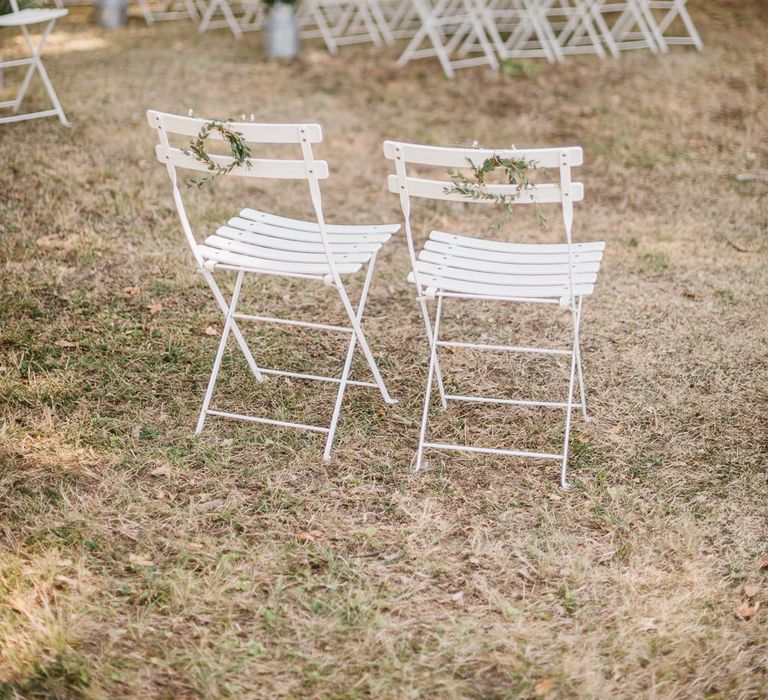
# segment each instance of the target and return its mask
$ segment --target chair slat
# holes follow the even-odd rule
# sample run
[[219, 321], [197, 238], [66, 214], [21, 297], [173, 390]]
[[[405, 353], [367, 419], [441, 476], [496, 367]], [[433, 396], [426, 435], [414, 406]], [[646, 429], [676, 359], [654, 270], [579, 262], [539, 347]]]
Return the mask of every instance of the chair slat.
[[[230, 171], [230, 175], [257, 178], [282, 179], [307, 179], [306, 166], [304, 160], [282, 160], [249, 158], [250, 167], [236, 166]], [[171, 147], [167, 149], [162, 145], [158, 143], [156, 150], [158, 160], [163, 163], [170, 163], [177, 167], [195, 171], [210, 172], [207, 166], [195, 158], [186, 154], [180, 149]], [[323, 161], [313, 161], [318, 179], [327, 179], [329, 174], [327, 163]], [[230, 156], [211, 154], [212, 160], [223, 167], [228, 166], [234, 159]]]
[[562, 153], [567, 152], [570, 166], [580, 166], [583, 162], [583, 152], [581, 147], [542, 148], [526, 149], [488, 149], [441, 147], [397, 142], [393, 141], [385, 141], [383, 145], [384, 154], [387, 159], [396, 159], [396, 147], [400, 147], [405, 163], [458, 168], [468, 167], [468, 160], [478, 166], [486, 159], [496, 155], [502, 158], [521, 159], [532, 161], [545, 168], [556, 168], [560, 166]]
[[[225, 264], [237, 266], [257, 271], [262, 270], [274, 273], [299, 274], [315, 274], [324, 275], [330, 273], [330, 268], [327, 262], [321, 263], [306, 263], [278, 261], [230, 252], [224, 251], [205, 245], [199, 245], [198, 249], [204, 258]], [[356, 263], [344, 263], [336, 265], [337, 271], [341, 274], [353, 273], [359, 271], [363, 265]]]
[[[450, 180], [441, 180], [410, 177], [405, 178], [408, 192], [411, 196], [467, 203], [490, 204], [496, 204], [491, 200], [471, 199], [457, 193], [448, 193], [445, 188], [450, 188], [451, 184]], [[509, 195], [516, 194], [515, 204], [554, 203], [560, 203], [562, 199], [560, 187], [554, 184], [534, 184], [530, 188], [518, 191], [513, 185], [500, 185], [492, 184], [486, 185], [486, 190], [490, 193], [500, 195]], [[574, 181], [571, 185], [571, 193], [572, 201], [582, 201], [584, 193], [582, 183]], [[392, 174], [388, 175], [388, 187], [390, 192], [399, 193], [400, 187], [397, 175]]]
[[[240, 230], [284, 239], [317, 243], [321, 241], [320, 231], [300, 230], [248, 220], [240, 217], [234, 217], [227, 222], [230, 227]], [[388, 233], [351, 233], [347, 232], [342, 234], [334, 233], [327, 234], [330, 243], [384, 243], [392, 236]]]
[[[223, 225], [217, 231], [218, 236], [266, 248], [307, 253], [324, 253], [325, 249], [320, 240], [313, 242], [297, 241], [247, 232]], [[331, 248], [336, 253], [370, 253], [378, 251], [380, 244], [376, 243], [356, 243], [347, 241], [340, 243], [332, 243]]]
[[[446, 280], [458, 280], [483, 284], [500, 285], [548, 287], [555, 286], [562, 287], [570, 285], [568, 272], [557, 274], [501, 274], [490, 272], [460, 269], [449, 264], [436, 264], [419, 261], [417, 267], [420, 277], [422, 273]], [[574, 284], [595, 284], [597, 273], [573, 273]]]
[[[229, 128], [242, 134], [244, 139], [250, 143], [297, 144], [301, 142], [300, 128], [304, 128], [311, 143], [317, 143], [322, 141], [322, 130], [319, 124], [263, 124], [231, 121], [227, 123]], [[150, 109], [147, 114], [149, 123], [154, 129], [160, 126], [168, 133], [189, 136], [197, 136], [203, 126], [211, 120], [165, 113]], [[209, 138], [216, 140], [224, 139], [218, 131], [211, 131]]]
[[[205, 245], [226, 251], [272, 260], [307, 263], [326, 263], [328, 259], [324, 252], [314, 252], [298, 251], [258, 246], [249, 243], [215, 235], [205, 238]], [[338, 252], [334, 251], [334, 261], [341, 263], [366, 263], [370, 257], [370, 254], [356, 252], [354, 253]]]
[[[567, 264], [569, 260], [567, 253], [558, 253], [545, 256], [534, 253], [508, 253], [496, 251], [488, 251], [477, 248], [466, 248], [433, 241], [426, 241], [423, 249], [453, 257], [484, 262], [515, 264], [539, 264], [545, 262], [552, 264]], [[600, 262], [603, 254], [599, 252], [573, 253], [573, 262]]]
[[[320, 229], [317, 222], [304, 221], [276, 215], [247, 208], [240, 211], [240, 217], [250, 220], [290, 229], [319, 233]], [[364, 225], [347, 225], [325, 224], [326, 233], [343, 234], [372, 233], [394, 233], [400, 230], [400, 224]]]
[[[482, 272], [492, 272], [511, 275], [520, 274], [540, 275], [561, 274], [568, 274], [569, 267], [567, 259], [563, 262], [551, 264], [490, 262], [486, 260], [479, 260], [437, 253], [425, 249], [420, 252], [418, 257], [420, 261], [437, 264], [450, 264], [451, 267]], [[599, 272], [600, 262], [587, 262], [581, 263], [577, 262], [574, 266], [574, 271], [580, 273]]]
[[[568, 252], [568, 244], [523, 244], [476, 238], [469, 236], [448, 233], [440, 231], [431, 231], [430, 240], [442, 242], [467, 248], [476, 248], [480, 250], [496, 251], [507, 253], [522, 253], [544, 255]], [[592, 252], [602, 252], [605, 248], [605, 242], [585, 242], [572, 244], [573, 253]]]
[[[469, 282], [420, 273], [419, 280], [423, 286], [436, 288], [442, 290], [482, 296], [519, 298], [558, 298], [570, 295], [570, 285], [536, 286], [496, 285]], [[581, 284], [574, 287], [575, 296], [579, 296], [593, 294], [594, 284]], [[408, 277], [410, 282], [414, 282], [414, 276], [411, 272]]]

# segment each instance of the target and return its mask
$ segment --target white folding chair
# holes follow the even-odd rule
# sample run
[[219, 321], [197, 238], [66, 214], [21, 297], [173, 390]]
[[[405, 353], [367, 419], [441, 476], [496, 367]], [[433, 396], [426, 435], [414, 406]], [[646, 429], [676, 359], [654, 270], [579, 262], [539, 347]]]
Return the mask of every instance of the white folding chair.
[[545, 15], [555, 34], [559, 50], [562, 55], [593, 53], [604, 59], [607, 55], [604, 45], [604, 41], [612, 55], [618, 56], [618, 52], [612, 41], [606, 41], [605, 36], [608, 32], [601, 15], [593, 13], [591, 0], [545, 0], [546, 9]]
[[412, 0], [384, 0], [379, 3], [387, 25], [393, 38], [396, 39], [413, 37], [418, 30], [419, 26], [419, 19], [413, 4]]
[[[389, 191], [399, 193], [412, 269], [408, 280], [415, 284], [430, 346], [430, 357], [415, 469], [421, 469], [425, 449], [448, 450], [558, 460], [561, 464], [561, 485], [568, 489], [568, 458], [572, 411], [580, 407], [587, 416], [579, 337], [583, 297], [592, 294], [603, 252], [604, 242], [576, 243], [572, 241], [573, 203], [583, 199], [583, 185], [571, 180], [571, 169], [582, 164], [582, 149], [577, 147], [516, 150], [494, 150], [467, 148], [446, 148], [387, 141], [383, 144], [385, 157], [394, 161], [396, 173], [388, 178]], [[556, 183], [533, 184], [517, 193], [519, 204], [548, 203], [559, 205], [562, 211], [566, 244], [517, 244], [434, 231], [417, 257], [410, 221], [412, 198], [468, 202], [463, 195], [450, 192], [452, 182], [447, 175], [437, 178], [418, 177], [408, 173], [409, 165], [458, 169], [467, 168], [469, 160], [477, 166], [494, 155], [504, 158], [532, 161], [559, 174]], [[536, 406], [565, 410], [563, 452], [553, 453], [427, 441], [427, 428], [434, 380], [437, 384], [443, 410], [452, 401], [531, 407]], [[566, 401], [557, 402], [451, 394], [445, 392], [438, 354], [438, 348], [457, 348], [564, 356], [571, 359]], [[440, 339], [440, 327], [444, 301], [449, 298], [545, 304], [569, 312], [572, 325], [572, 340], [568, 349], [560, 349], [467, 342], [451, 342]], [[515, 185], [487, 185], [488, 190], [499, 195], [514, 195], [517, 191]], [[436, 302], [434, 322], [430, 318], [427, 300]], [[574, 400], [574, 384], [578, 377], [579, 401]]]
[[204, 5], [205, 0], [164, 0], [157, 2], [150, 0], [138, 0], [141, 11], [147, 25], [151, 25], [158, 21], [165, 21], [183, 19], [188, 19], [197, 22], [205, 8]]
[[394, 39], [380, 6], [377, 0], [306, 0], [300, 7], [299, 19], [302, 29], [301, 38], [322, 38], [330, 54], [337, 54], [339, 46], [370, 42], [376, 46], [391, 45]]
[[[492, 42], [488, 35], [488, 27], [483, 23], [482, 0], [413, 0], [414, 7], [418, 15], [421, 25], [405, 48], [397, 62], [398, 67], [402, 67], [412, 60], [422, 58], [437, 57], [446, 76], [450, 78], [454, 77], [456, 69], [485, 65], [498, 72], [499, 64]], [[480, 56], [465, 57], [471, 47], [477, 46]]]
[[228, 27], [237, 38], [241, 38], [243, 33], [247, 31], [256, 31], [262, 28], [265, 22], [264, 6], [261, 0], [243, 0], [233, 8], [229, 0], [210, 0], [202, 16], [198, 31], [202, 33], [211, 29]]
[[[0, 28], [6, 27], [20, 30], [30, 54], [23, 58], [3, 60], [0, 56], [0, 78], [4, 69], [16, 67], [27, 66], [26, 72], [14, 99], [0, 102], [0, 109], [11, 109], [15, 114], [8, 116], [0, 116], [0, 124], [52, 116], [57, 116], [63, 125], [70, 126], [41, 58], [46, 41], [58, 19], [68, 14], [68, 10], [60, 8], [54, 9], [32, 8], [20, 10], [17, 0], [10, 0], [11, 12], [0, 16]], [[19, 114], [18, 111], [29, 89], [34, 73], [39, 75], [54, 109], [44, 110]], [[43, 24], [42, 33], [36, 44], [28, 28]]]
[[[316, 221], [301, 221], [246, 208], [199, 244], [194, 236], [181, 194], [177, 168], [208, 172], [206, 166], [169, 142], [170, 135], [195, 137], [207, 120], [149, 111], [148, 120], [160, 137], [156, 150], [158, 160], [166, 165], [183, 231], [199, 268], [224, 316], [224, 326], [196, 429], [200, 433], [208, 416], [212, 415], [270, 425], [301, 429], [327, 435], [323, 459], [329, 459], [346, 387], [350, 385], [378, 388], [386, 404], [396, 403], [388, 393], [363, 331], [361, 323], [378, 249], [399, 229], [400, 225], [328, 225], [324, 219], [319, 181], [328, 177], [327, 162], [313, 158], [312, 144], [322, 141], [321, 127], [315, 124], [280, 124], [230, 123], [230, 128], [240, 133], [248, 144], [294, 144], [302, 159], [249, 158], [249, 166], [236, 166], [227, 176], [307, 181]], [[229, 335], [234, 337], [256, 380], [261, 382], [266, 374], [338, 384], [329, 427], [291, 422], [212, 409], [210, 405]], [[259, 321], [348, 334], [350, 338], [340, 377], [334, 377], [269, 368], [258, 365], [240, 329], [240, 321]], [[242, 313], [237, 310], [244, 276], [249, 273], [319, 281], [334, 289], [340, 298], [350, 325], [336, 325]], [[367, 266], [359, 304], [354, 308], [341, 278], [357, 272]], [[375, 382], [354, 381], [349, 378], [353, 357], [359, 344]], [[235, 271], [236, 278], [231, 298], [228, 302], [214, 277], [217, 271]], [[232, 163], [232, 157], [213, 155], [214, 161], [225, 167]], [[222, 139], [216, 131], [210, 134], [211, 139]]]
[[490, 35], [499, 37], [494, 43], [497, 52], [502, 59], [513, 58], [527, 58], [544, 57], [550, 63], [563, 61], [563, 55], [554, 32], [549, 22], [546, 10], [552, 4], [551, 0], [543, 2], [536, 0], [492, 0], [487, 6], [484, 15], [486, 26], [493, 24], [495, 33]]
[[594, 16], [600, 16], [608, 30], [608, 43], [616, 50], [649, 49], [652, 53], [658, 53], [666, 50], [660, 30], [647, 4], [642, 0], [627, 0], [616, 2], [609, 0], [593, 0], [592, 12]]
[[[656, 36], [662, 51], [666, 51], [669, 45], [694, 45], [698, 51], [703, 51], [703, 44], [696, 28], [687, 10], [686, 5], [687, 0], [642, 0], [657, 29]], [[669, 34], [676, 24], [676, 20], [680, 20], [678, 24], [683, 33]]]

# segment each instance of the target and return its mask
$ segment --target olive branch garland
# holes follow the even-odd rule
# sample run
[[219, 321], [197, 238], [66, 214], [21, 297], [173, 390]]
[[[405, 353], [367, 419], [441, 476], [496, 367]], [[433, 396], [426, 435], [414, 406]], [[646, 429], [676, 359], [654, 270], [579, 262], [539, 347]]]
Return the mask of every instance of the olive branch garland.
[[[238, 166], [251, 167], [250, 161], [251, 151], [242, 133], [234, 130], [229, 125], [229, 120], [211, 120], [204, 124], [195, 138], [191, 141], [188, 149], [182, 150], [185, 154], [194, 158], [205, 165], [213, 174], [209, 176], [197, 179], [191, 179], [187, 181], [187, 187], [200, 187], [208, 181], [213, 181], [216, 177], [227, 174]], [[219, 133], [228, 145], [233, 159], [230, 163], [224, 166], [215, 161], [211, 155], [205, 150], [205, 144], [210, 135], [214, 131]]]
[[[542, 171], [552, 183], [557, 185], [548, 170], [540, 166], [538, 161], [521, 158], [503, 158], [495, 153], [477, 166], [469, 157], [467, 160], [473, 176], [469, 176], [462, 172], [448, 167], [447, 172], [452, 180], [451, 185], [444, 188], [445, 194], [457, 194], [474, 201], [489, 201], [504, 208], [503, 219], [490, 227], [498, 230], [509, 222], [515, 205], [523, 192], [536, 188], [530, 178], [530, 171]], [[489, 191], [486, 184], [486, 176], [497, 170], [502, 170], [508, 184], [515, 186], [514, 192], [507, 194], [500, 194]], [[537, 221], [542, 227], [547, 225], [547, 219], [541, 211], [538, 203], [534, 200]]]

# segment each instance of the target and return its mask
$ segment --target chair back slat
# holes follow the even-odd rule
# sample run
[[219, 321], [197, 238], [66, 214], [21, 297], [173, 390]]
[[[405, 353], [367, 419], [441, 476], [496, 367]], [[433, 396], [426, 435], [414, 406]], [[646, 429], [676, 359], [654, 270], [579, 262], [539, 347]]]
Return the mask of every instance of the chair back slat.
[[[443, 180], [429, 179], [407, 176], [405, 180], [408, 193], [411, 197], [417, 197], [466, 203], [495, 204], [492, 200], [485, 199], [471, 200], [462, 194], [449, 192], [452, 183], [449, 179]], [[562, 197], [560, 187], [556, 184], [548, 183], [544, 184], [532, 184], [528, 188], [519, 190], [513, 185], [490, 184], [485, 186], [486, 192], [496, 195], [516, 195], [515, 204], [529, 204], [560, 203]], [[400, 182], [397, 175], [391, 173], [388, 177], [388, 187], [389, 191], [396, 194], [400, 193]], [[583, 200], [584, 193], [582, 183], [574, 182], [572, 186], [572, 196], [574, 202]]]
[[[318, 143], [322, 141], [322, 130], [319, 124], [262, 124], [250, 122], [233, 122], [226, 122], [229, 128], [242, 134], [244, 140], [249, 143], [290, 144], [299, 144], [301, 140], [300, 129], [304, 129], [311, 143]], [[151, 110], [147, 112], [149, 124], [154, 128], [161, 127], [166, 133], [187, 136], [197, 136], [203, 126], [210, 121], [202, 118], [188, 117]], [[224, 140], [220, 133], [212, 131], [208, 138], [215, 140]]]
[[[230, 175], [257, 178], [282, 179], [307, 179], [307, 168], [305, 160], [269, 159], [249, 158], [248, 165], [236, 166], [229, 172]], [[209, 172], [210, 168], [205, 164], [178, 148], [165, 146], [158, 144], [155, 149], [158, 161], [162, 163], [189, 170]], [[318, 179], [327, 179], [329, 174], [328, 166], [326, 161], [314, 161], [314, 166]], [[211, 158], [218, 166], [227, 167], [234, 161], [231, 156], [211, 154]]]
[[470, 161], [478, 167], [485, 159], [495, 156], [506, 159], [523, 159], [544, 168], [559, 168], [563, 151], [567, 151], [570, 166], [581, 166], [583, 161], [583, 152], [581, 147], [549, 148], [541, 149], [498, 149], [443, 147], [386, 141], [383, 145], [385, 158], [392, 160], [396, 159], [396, 150], [398, 146], [406, 164], [438, 166], [449, 168], [467, 168]]

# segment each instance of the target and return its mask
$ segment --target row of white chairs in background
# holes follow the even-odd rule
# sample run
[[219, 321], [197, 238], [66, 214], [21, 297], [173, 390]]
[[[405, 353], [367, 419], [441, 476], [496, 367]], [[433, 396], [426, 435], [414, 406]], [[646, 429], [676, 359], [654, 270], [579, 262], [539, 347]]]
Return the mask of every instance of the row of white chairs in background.
[[[446, 148], [385, 141], [383, 155], [394, 163], [394, 173], [388, 177], [388, 189], [399, 196], [411, 269], [408, 279], [415, 287], [429, 345], [429, 364], [415, 466], [422, 467], [425, 450], [442, 450], [537, 458], [559, 462], [562, 487], [568, 487], [569, 440], [573, 410], [581, 410], [587, 416], [579, 337], [583, 300], [593, 292], [604, 249], [604, 242], [575, 243], [572, 237], [574, 203], [583, 199], [583, 185], [572, 180], [572, 169], [583, 164], [580, 147], [493, 150], [468, 148]], [[320, 182], [329, 176], [328, 162], [315, 159], [312, 147], [323, 139], [320, 125], [231, 123], [256, 152], [277, 143], [293, 150], [288, 159], [252, 157], [247, 165], [233, 166], [230, 176], [306, 181], [315, 220], [298, 220], [248, 207], [240, 209], [217, 229], [196, 236], [185, 206], [181, 170], [207, 171], [207, 166], [186, 153], [185, 146], [207, 121], [149, 110], [148, 119], [158, 138], [156, 157], [167, 169], [181, 226], [195, 260], [223, 316], [223, 328], [195, 432], [200, 433], [208, 417], [214, 416], [315, 432], [325, 436], [324, 459], [329, 459], [347, 386], [377, 388], [386, 404], [394, 404], [363, 330], [362, 321], [377, 255], [384, 244], [401, 228], [400, 224], [327, 224], [323, 209]], [[519, 205], [550, 204], [560, 209], [563, 223], [562, 243], [549, 244], [505, 242], [434, 230], [418, 254], [411, 224], [413, 200], [420, 198], [468, 203], [464, 195], [450, 192], [449, 168], [460, 169], [493, 156], [535, 162], [550, 171], [552, 182], [535, 183], [519, 192], [514, 185], [488, 185], [496, 195], [516, 195]], [[562, 449], [538, 451], [519, 447], [474, 445], [430, 439], [427, 432], [434, 386], [444, 410], [454, 401], [564, 411]], [[555, 356], [565, 359], [568, 369], [567, 391], [560, 400], [485, 396], [448, 392], [439, 360], [443, 348]], [[256, 382], [272, 376], [337, 384], [327, 426], [289, 421], [290, 416], [266, 417], [238, 411], [227, 391], [217, 391], [217, 400], [231, 405], [214, 408], [212, 404], [224, 353], [231, 337], [239, 347]], [[566, 347], [536, 347], [445, 339], [443, 328], [445, 310], [460, 300], [536, 304], [565, 316], [568, 326]], [[338, 375], [328, 376], [313, 366], [301, 372], [263, 366], [249, 345], [241, 328], [248, 322], [296, 326], [310, 330], [344, 334], [349, 339]], [[323, 318], [299, 319], [271, 316], [266, 309], [239, 310], [244, 279], [255, 274], [321, 283], [342, 301], [344, 321], [329, 324], [324, 307], [312, 306]], [[349, 378], [356, 349], [361, 350], [372, 381]], [[358, 304], [351, 301], [346, 285], [352, 275], [364, 273]], [[226, 296], [220, 280], [233, 274], [232, 291]], [[216, 162], [227, 169], [232, 165], [232, 156], [216, 155]], [[264, 294], [251, 287], [252, 303], [266, 300]], [[426, 177], [422, 168], [438, 169], [438, 174]], [[211, 138], [222, 140], [219, 132], [211, 132]]]
[[643, 48], [655, 53], [666, 53], [670, 45], [692, 45], [702, 51], [703, 45], [686, 7], [686, 0], [623, 0], [617, 3], [606, 0], [410, 0], [418, 16], [418, 28], [398, 60], [400, 67], [416, 58], [437, 57], [447, 77], [452, 77], [458, 68], [482, 65], [498, 70], [501, 62], [509, 59], [544, 58], [551, 63], [562, 62], [567, 55], [591, 53], [603, 58], [609, 56], [618, 57], [622, 50]]
[[[539, 56], [556, 63], [573, 53], [593, 53], [601, 57], [618, 56], [621, 50], [644, 48], [656, 53], [667, 51], [669, 45], [690, 44], [701, 50], [702, 42], [686, 8], [686, 0], [480, 0], [306, 0], [299, 6], [303, 38], [321, 37], [330, 52], [336, 54], [340, 45], [364, 42], [390, 46], [397, 38], [410, 38], [398, 61], [399, 67], [419, 58], [436, 57], [447, 77], [453, 77], [457, 68], [484, 65], [498, 71], [504, 60]], [[14, 60], [0, 60], [0, 87], [4, 68], [29, 66], [16, 97], [0, 103], [0, 109], [11, 109], [14, 114], [0, 118], [0, 123], [56, 115], [63, 124], [69, 124], [40, 57], [55, 21], [68, 13], [60, 7], [64, 0], [56, 0], [57, 9], [18, 9], [17, 0], [11, 0], [12, 13], [0, 15], [0, 26], [20, 29], [30, 55]], [[146, 22], [187, 17], [199, 21], [199, 31], [226, 26], [238, 37], [245, 31], [262, 28], [265, 16], [261, 0], [160, 0], [160, 4], [139, 0]], [[40, 75], [53, 108], [25, 114], [18, 112], [35, 73]], [[39, 41], [35, 41], [28, 28], [43, 25]]]
[[[702, 42], [686, 6], [686, 0], [303, 0], [298, 9], [302, 38], [322, 38], [328, 50], [335, 55], [339, 46], [368, 42], [378, 46], [391, 45], [398, 39], [410, 39], [398, 61], [400, 67], [417, 58], [437, 57], [446, 75], [452, 77], [458, 68], [482, 65], [498, 70], [502, 60], [522, 58], [544, 58], [551, 63], [563, 61], [567, 55], [592, 53], [602, 58], [619, 55], [622, 50], [642, 48], [658, 53], [665, 53], [670, 45], [691, 45], [702, 51]], [[200, 21], [199, 31], [226, 26], [239, 38], [244, 32], [263, 28], [266, 16], [261, 0], [178, 0], [162, 0], [159, 5], [150, 5], [148, 0], [139, 0], [147, 21], [185, 16]]]

